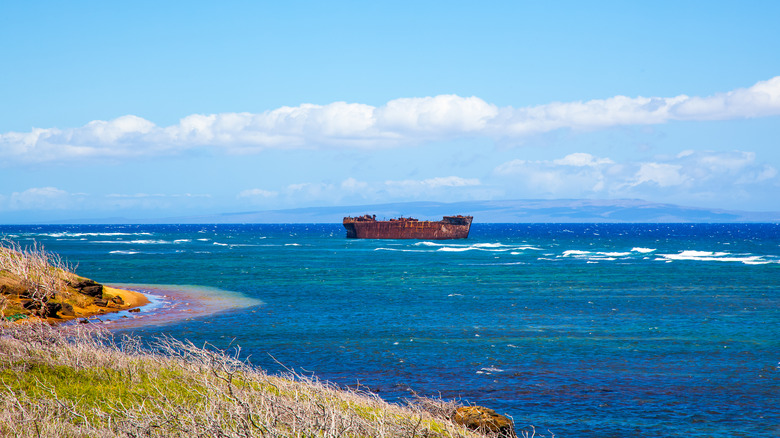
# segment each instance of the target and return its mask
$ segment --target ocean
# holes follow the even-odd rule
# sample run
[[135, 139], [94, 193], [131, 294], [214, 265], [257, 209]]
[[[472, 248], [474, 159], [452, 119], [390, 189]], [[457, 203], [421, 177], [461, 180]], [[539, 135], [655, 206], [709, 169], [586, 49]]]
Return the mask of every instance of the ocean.
[[[221, 348], [240, 346], [241, 357], [274, 374], [287, 368], [344, 386], [360, 386], [396, 403], [420, 394], [487, 406], [512, 417], [518, 429], [531, 425], [545, 437], [780, 437], [780, 224], [474, 224], [469, 239], [452, 241], [347, 240], [341, 224], [241, 225], [102, 225], [0, 226], [0, 233], [25, 245], [35, 240], [69, 261], [79, 274], [107, 284], [127, 285], [153, 293], [175, 286], [236, 304], [215, 313], [149, 323], [117, 330], [147, 339], [163, 334]], [[158, 297], [145, 313], [164, 306], [165, 297]]]

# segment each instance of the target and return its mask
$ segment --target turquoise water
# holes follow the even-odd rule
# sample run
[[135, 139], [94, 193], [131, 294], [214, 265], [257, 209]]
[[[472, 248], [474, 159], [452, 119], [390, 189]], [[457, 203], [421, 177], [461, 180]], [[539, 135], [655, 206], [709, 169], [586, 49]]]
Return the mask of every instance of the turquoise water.
[[262, 302], [188, 320], [132, 329], [144, 338], [162, 333], [219, 346], [237, 344], [252, 363], [276, 373], [282, 365], [344, 385], [361, 385], [394, 402], [414, 394], [435, 395], [485, 405], [512, 416], [518, 426], [532, 424], [547, 436], [570, 437], [777, 437], [780, 430], [780, 224], [731, 225], [566, 225], [474, 224], [469, 240], [438, 242], [346, 239], [340, 224], [313, 225], [59, 226], [2, 226], [0, 232], [24, 243], [34, 239], [76, 264], [79, 274], [107, 283], [198, 285], [213, 293], [232, 291]]

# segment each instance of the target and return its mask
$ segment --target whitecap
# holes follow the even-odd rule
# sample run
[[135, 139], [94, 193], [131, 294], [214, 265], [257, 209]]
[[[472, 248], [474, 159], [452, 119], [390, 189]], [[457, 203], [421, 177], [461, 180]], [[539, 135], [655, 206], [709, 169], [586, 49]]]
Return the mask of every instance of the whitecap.
[[413, 252], [418, 253], [425, 252], [427, 251], [419, 250], [413, 250], [405, 249], [393, 248], [379, 247], [374, 249], [374, 251], [385, 251], [406, 252]]
[[567, 250], [563, 252], [562, 256], [565, 257], [573, 256], [577, 257], [578, 256], [582, 256], [590, 254], [590, 252], [589, 251], [575, 250]]
[[135, 233], [117, 232], [60, 232], [58, 233], [43, 233], [39, 234], [40, 236], [55, 237], [87, 237], [110, 236], [133, 236], [152, 235], [152, 233], [144, 232]]
[[127, 255], [138, 254], [141, 252], [135, 251], [116, 250], [115, 251], [111, 251], [108, 253], [113, 254], [118, 254]]
[[473, 247], [478, 248], [498, 248], [506, 246], [500, 243], [479, 243], [474, 245], [473, 246]]
[[187, 243], [191, 242], [193, 240], [189, 239], [177, 239], [173, 241], [174, 244]]
[[423, 242], [418, 242], [413, 245], [417, 246], [443, 246], [443, 245], [438, 243], [427, 241], [421, 241]]
[[136, 244], [140, 245], [149, 244], [170, 244], [170, 241], [160, 240], [119, 240], [111, 241], [102, 240], [98, 241], [91, 241], [91, 243], [104, 244]]
[[229, 246], [229, 244], [222, 243], [218, 242], [213, 242], [213, 245], [224, 246]]
[[686, 250], [676, 254], [658, 254], [663, 258], [658, 260], [672, 261], [676, 260], [681, 261], [706, 261], [729, 262], [740, 262], [746, 264], [765, 264], [769, 262], [761, 256], [757, 255], [732, 255], [731, 253], [723, 252], [714, 252], [704, 251]]
[[[744, 264], [755, 265], [760, 265], [774, 263], [772, 262], [767, 260], [747, 260], [743, 261]], [[776, 261], [775, 263], [780, 263]]]
[[655, 251], [656, 249], [647, 248], [641, 247], [635, 247], [630, 251], [634, 252], [645, 253], [649, 253]]
[[437, 250], [437, 251], [450, 252], [461, 252], [468, 251], [474, 249], [473, 247], [442, 247]]
[[597, 254], [609, 257], [624, 257], [630, 255], [630, 253], [628, 252], [598, 252]]

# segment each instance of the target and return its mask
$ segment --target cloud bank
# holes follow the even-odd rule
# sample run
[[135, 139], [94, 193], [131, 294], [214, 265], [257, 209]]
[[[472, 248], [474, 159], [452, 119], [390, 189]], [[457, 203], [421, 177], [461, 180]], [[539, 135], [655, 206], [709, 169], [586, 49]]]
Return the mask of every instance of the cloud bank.
[[[339, 183], [299, 183], [281, 187], [248, 189], [240, 193], [237, 197], [250, 205], [272, 208], [285, 207], [285, 202], [302, 200], [319, 205], [349, 205], [358, 202], [387, 202], [436, 199], [442, 201], [505, 199], [538, 199], [579, 198], [596, 199], [639, 198], [659, 202], [687, 202], [691, 200], [708, 204], [725, 201], [742, 201], [770, 197], [780, 189], [780, 174], [777, 169], [756, 159], [755, 153], [742, 151], [684, 151], [672, 156], [657, 156], [647, 160], [628, 160], [620, 161], [581, 152], [550, 160], [531, 160], [515, 159], [496, 166], [490, 174], [477, 178], [454, 176], [400, 180], [360, 180], [350, 176]], [[777, 209], [772, 205], [766, 205], [764, 209]]]
[[531, 107], [499, 107], [476, 97], [462, 97], [454, 95], [395, 99], [380, 107], [357, 103], [336, 102], [326, 105], [303, 104], [296, 107], [283, 107], [257, 114], [250, 113], [196, 114], [185, 117], [175, 125], [162, 127], [140, 117], [128, 115], [108, 121], [95, 120], [75, 129], [36, 128], [28, 132], [11, 132], [0, 134], [0, 147], [5, 163], [34, 163], [92, 158], [119, 159], [146, 156], [175, 155], [191, 149], [204, 148], [237, 154], [252, 153], [268, 149], [365, 148], [392, 147], [464, 137], [484, 137], [496, 140], [517, 138], [562, 129], [589, 130], [619, 126], [660, 124], [672, 121], [697, 121], [763, 117], [780, 115], [780, 75], [749, 87], [705, 97], [633, 97], [619, 96], [583, 102], [553, 103]]
[[494, 169], [494, 176], [515, 188], [519, 195], [535, 194], [542, 197], [571, 198], [600, 198], [635, 197], [659, 200], [683, 196], [704, 200], [747, 199], [764, 191], [771, 192], [780, 189], [778, 170], [771, 166], [757, 161], [755, 153], [742, 151], [721, 152], [709, 151], [684, 151], [673, 156], [660, 156], [648, 161], [634, 161], [616, 162], [608, 158], [599, 158], [587, 153], [576, 153], [557, 160], [514, 160], [501, 164]]

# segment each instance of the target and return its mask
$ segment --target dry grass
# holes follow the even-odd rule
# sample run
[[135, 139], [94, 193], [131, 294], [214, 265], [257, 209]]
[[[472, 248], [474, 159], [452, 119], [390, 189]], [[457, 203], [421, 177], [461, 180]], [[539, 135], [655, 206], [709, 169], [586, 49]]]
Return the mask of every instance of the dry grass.
[[66, 280], [72, 273], [72, 269], [57, 254], [45, 251], [44, 247], [35, 242], [30, 246], [24, 247], [14, 241], [4, 238], [0, 242], [0, 272], [6, 271], [17, 281], [25, 294], [36, 306], [39, 314], [43, 315], [45, 311], [45, 303], [56, 296], [64, 300], [70, 298], [70, 294], [66, 286]]
[[58, 328], [42, 324], [5, 324], [0, 327], [0, 436], [31, 437], [192, 437], [485, 437], [449, 422], [448, 417], [456, 405], [426, 398], [407, 406], [388, 404], [372, 394], [338, 388], [334, 385], [292, 373], [285, 376], [271, 376], [239, 360], [239, 349], [233, 349], [230, 353], [169, 338], [158, 338], [151, 347], [142, 347], [137, 338], [114, 339], [107, 333], [83, 327]]

